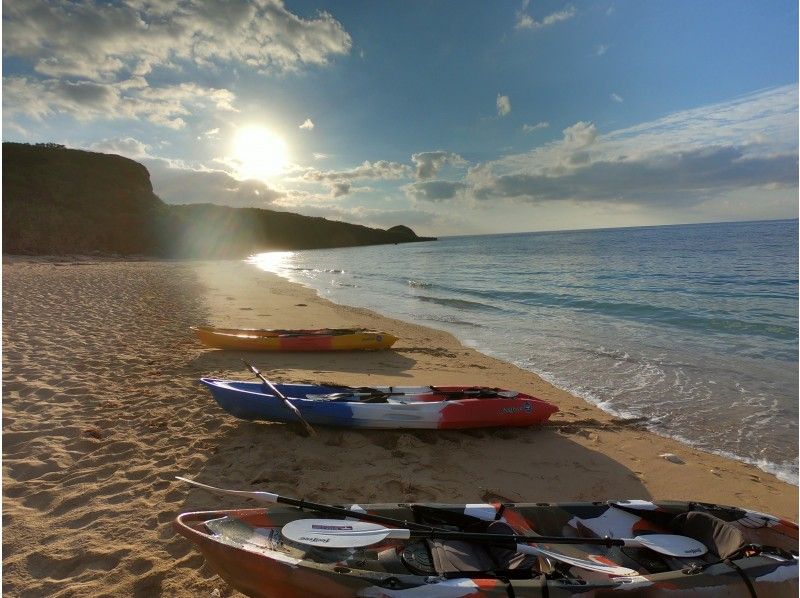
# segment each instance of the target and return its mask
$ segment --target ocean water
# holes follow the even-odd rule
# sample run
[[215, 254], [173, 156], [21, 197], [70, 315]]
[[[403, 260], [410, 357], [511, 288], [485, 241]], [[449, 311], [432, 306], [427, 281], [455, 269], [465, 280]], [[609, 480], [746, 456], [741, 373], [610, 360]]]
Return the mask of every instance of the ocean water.
[[453, 237], [426, 243], [262, 254], [251, 259], [257, 266], [318, 290], [319, 294], [338, 303], [364, 307], [393, 317], [449, 331], [468, 346], [531, 371], [616, 415], [647, 418], [649, 429], [695, 446], [747, 461], [790, 482], [798, 483], [798, 220]]

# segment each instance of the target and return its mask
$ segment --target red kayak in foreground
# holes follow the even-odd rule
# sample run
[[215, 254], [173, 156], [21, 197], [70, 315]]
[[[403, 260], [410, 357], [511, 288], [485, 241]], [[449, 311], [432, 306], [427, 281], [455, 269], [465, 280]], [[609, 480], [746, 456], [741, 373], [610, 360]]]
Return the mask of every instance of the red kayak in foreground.
[[695, 502], [620, 501], [552, 504], [366, 504], [345, 506], [323, 505], [263, 492], [223, 490], [179, 478], [210, 491], [268, 503], [282, 503], [265, 508], [185, 513], [175, 519], [174, 529], [197, 545], [209, 563], [230, 585], [248, 596], [263, 598], [444, 598], [665, 597], [750, 596], [796, 597], [798, 591], [797, 524], [746, 509]]

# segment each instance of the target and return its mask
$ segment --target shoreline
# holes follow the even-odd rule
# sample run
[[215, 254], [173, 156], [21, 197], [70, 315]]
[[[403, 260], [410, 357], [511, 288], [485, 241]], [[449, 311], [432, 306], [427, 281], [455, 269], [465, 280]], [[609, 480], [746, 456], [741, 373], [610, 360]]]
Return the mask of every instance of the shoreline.
[[[760, 505], [750, 504], [751, 508], [763, 510], [773, 501], [764, 501], [762, 492], [752, 492], [751, 486], [764, 484], [768, 494], [779, 495], [786, 491], [788, 497], [797, 497], [798, 487], [760, 469], [756, 465], [694, 447], [678, 439], [647, 430], [640, 418], [628, 419], [615, 416], [588, 401], [554, 385], [532, 372], [464, 345], [450, 332], [401, 320], [364, 308], [337, 303], [324, 297], [313, 287], [258, 268], [253, 264], [241, 262], [242, 269], [250, 268], [254, 278], [264, 277], [264, 282], [274, 279], [302, 291], [303, 301], [315, 303], [336, 320], [323, 323], [332, 326], [363, 325], [363, 319], [369, 321], [369, 327], [401, 336], [392, 351], [422, 351], [425, 347], [407, 347], [418, 340], [437, 341], [446, 347], [432, 348], [431, 353], [449, 354], [450, 358], [462, 361], [454, 370], [461, 377], [469, 370], [495, 370], [497, 375], [464, 378], [440, 377], [443, 373], [454, 369], [444, 362], [438, 368], [429, 370], [436, 379], [423, 378], [413, 368], [409, 372], [411, 379], [403, 378], [404, 383], [442, 383], [484, 384], [528, 392], [559, 405], [561, 411], [552, 417], [549, 426], [583, 444], [617, 459], [638, 465], [632, 472], [634, 476], [643, 481], [653, 498], [697, 500], [724, 503], [724, 496], [737, 496], [739, 505], [747, 506], [742, 500], [749, 496]], [[378, 383], [367, 373], [367, 379], [353, 371], [349, 377], [334, 379], [340, 384]], [[786, 509], [784, 517], [797, 518], [797, 498], [777, 502]], [[269, 321], [239, 316], [241, 327], [270, 327]], [[323, 324], [298, 315], [287, 327], [304, 327]], [[673, 475], [685, 476], [691, 468], [691, 482], [676, 484], [681, 490], [677, 491]], [[675, 454], [686, 462], [682, 466], [662, 458], [661, 454]], [[726, 492], [713, 491], [713, 487], [730, 483], [729, 477], [736, 480], [736, 488], [726, 488]], [[620, 441], [617, 447], [600, 437], [608, 433]], [[235, 325], [232, 319], [223, 319], [213, 324], [221, 326]], [[687, 489], [692, 486], [697, 488], [693, 494]], [[398, 329], [413, 333], [397, 334]], [[659, 475], [664, 477], [660, 480], [651, 478]], [[390, 376], [387, 383], [395, 379]]]
[[[453, 335], [461, 345], [485, 356], [508, 364], [529, 373], [556, 388], [622, 422], [631, 421], [640, 422], [648, 432], [678, 442], [689, 450], [696, 450], [753, 467], [764, 473], [775, 477], [780, 481], [794, 487], [800, 487], [800, 483], [793, 471], [771, 461], [753, 459], [735, 454], [724, 449], [715, 449], [698, 445], [679, 431], [659, 430], [648, 416], [632, 414], [627, 415], [611, 407], [602, 407], [603, 400], [594, 400], [536, 371], [517, 364], [505, 357], [495, 356], [478, 344], [468, 345], [454, 333], [444, 328], [440, 328], [431, 323], [425, 327]], [[341, 307], [363, 309], [370, 311], [381, 317], [410, 324], [413, 322], [364, 307], [353, 306], [338, 302], [333, 297], [324, 297], [322, 291], [301, 280], [292, 279], [290, 275], [262, 269], [255, 264], [251, 263], [256, 269], [265, 274], [275, 275], [292, 284], [298, 285], [315, 293], [318, 298]]]
[[[63, 597], [82, 594], [195, 596], [235, 594], [207, 565], [190, 543], [173, 532], [169, 524], [180, 512], [256, 505], [188, 488], [174, 479], [179, 474], [220, 487], [265, 491], [327, 503], [432, 502], [564, 502], [621, 499], [688, 499], [750, 508], [796, 521], [798, 489], [754, 467], [690, 448], [615, 418], [526, 371], [463, 346], [449, 333], [381, 316], [366, 309], [338, 305], [320, 297], [314, 291], [243, 262], [75, 261], [69, 258], [43, 261], [3, 260], [3, 469], [4, 593]], [[553, 402], [561, 409], [547, 425], [527, 428], [444, 431], [318, 429], [315, 439], [300, 438], [288, 425], [241, 421], [221, 411], [197, 381], [202, 376], [250, 379], [239, 357], [250, 358], [270, 379], [290, 381], [315, 381], [357, 385], [425, 383], [490, 385], [519, 390]], [[384, 330], [400, 337], [393, 350], [362, 353], [244, 353], [213, 350], [200, 345], [188, 329], [195, 324], [248, 327], [346, 327], [357, 325]], [[672, 463], [659, 455], [675, 453], [686, 463]]]

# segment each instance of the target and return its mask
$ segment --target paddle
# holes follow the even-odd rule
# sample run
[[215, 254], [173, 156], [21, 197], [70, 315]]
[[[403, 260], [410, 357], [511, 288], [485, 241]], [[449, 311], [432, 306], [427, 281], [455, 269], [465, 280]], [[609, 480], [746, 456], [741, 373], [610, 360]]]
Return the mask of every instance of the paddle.
[[418, 530], [387, 528], [373, 523], [353, 521], [300, 519], [288, 523], [283, 529], [283, 535], [292, 540], [303, 543], [337, 548], [360, 547], [378, 543], [387, 539], [408, 539], [412, 536], [417, 537], [493, 543], [521, 542], [543, 544], [583, 544], [648, 548], [658, 553], [673, 557], [684, 558], [700, 556], [707, 552], [706, 546], [699, 541], [684, 536], [665, 534], [653, 534], [631, 538], [589, 538], [550, 536], [538, 536], [463, 532], [442, 530]]
[[[329, 548], [356, 548], [374, 544], [387, 539], [408, 539], [413, 536], [429, 538], [466, 540], [507, 545], [524, 536], [515, 535], [450, 532], [437, 530], [424, 531], [404, 529], [388, 529], [373, 523], [353, 521], [331, 520], [294, 520], [283, 526], [281, 533], [288, 540], [304, 544]], [[580, 568], [615, 576], [639, 576], [640, 572], [626, 567], [573, 557], [554, 551], [523, 544], [516, 544], [514, 548], [518, 552], [536, 556], [541, 555]], [[537, 542], [543, 538], [536, 537]]]
[[176, 479], [214, 493], [255, 500], [264, 503], [278, 503], [296, 507], [302, 509], [307, 509], [322, 513], [341, 516], [390, 525], [398, 525], [412, 529], [431, 530], [436, 528], [431, 526], [378, 515], [374, 515], [341, 507], [317, 503], [286, 497], [263, 491], [248, 491], [224, 489], [212, 486], [176, 475]]
[[[375, 401], [394, 396], [404, 396], [410, 394], [406, 392], [386, 392], [376, 389], [366, 387], [354, 388], [349, 392], [343, 391], [327, 394], [307, 394], [308, 399], [334, 401], [351, 397], [356, 398], [363, 402], [367, 402], [371, 399]], [[518, 392], [483, 388], [467, 388], [460, 390], [442, 390], [433, 386], [429, 386], [430, 391], [440, 394], [447, 400], [454, 400], [474, 398], [513, 398], [518, 396]]]
[[429, 387], [435, 392], [455, 398], [459, 397], [472, 398], [513, 398], [518, 396], [518, 392], [486, 387], [476, 387], [464, 388], [460, 390], [450, 391], [442, 390], [434, 386]]
[[407, 393], [400, 392], [364, 391], [355, 388], [352, 392], [340, 392], [325, 394], [309, 394], [305, 397], [313, 400], [336, 401], [343, 399], [352, 398], [357, 399], [357, 402], [386, 402], [385, 399], [394, 396], [403, 396]]
[[283, 401], [284, 405], [291, 411], [292, 411], [302, 425], [308, 436], [316, 436], [316, 432], [306, 420], [302, 416], [298, 408], [291, 403], [270, 381], [265, 378], [257, 368], [243, 359], [242, 362], [270, 389], [271, 389], [274, 394]]
[[[215, 493], [247, 498], [266, 503], [278, 503], [312, 510], [323, 513], [342, 516], [363, 521], [399, 526], [408, 531], [444, 531], [428, 525], [371, 514], [335, 506], [316, 503], [280, 496], [272, 493], [261, 491], [241, 491], [218, 488], [179, 476], [176, 479]], [[539, 548], [538, 553], [553, 559], [584, 569], [601, 572], [610, 575], [639, 575], [634, 570], [612, 565], [608, 565], [585, 559], [579, 559], [556, 552]], [[573, 539], [569, 538], [537, 536], [531, 541], [554, 543], [559, 540], [563, 543], [596, 543], [605, 544], [606, 539]], [[513, 536], [504, 535], [502, 540], [506, 543], [513, 540]], [[338, 525], [349, 523], [341, 520], [335, 520]]]

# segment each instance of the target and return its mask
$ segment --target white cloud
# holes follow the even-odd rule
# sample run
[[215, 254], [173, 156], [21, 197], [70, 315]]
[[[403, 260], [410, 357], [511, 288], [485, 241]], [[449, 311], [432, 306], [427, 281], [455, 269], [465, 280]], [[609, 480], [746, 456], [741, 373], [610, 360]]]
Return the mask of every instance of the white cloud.
[[320, 12], [308, 19], [291, 13], [280, 0], [121, 0], [117, 2], [28, 0], [3, 3], [3, 58], [16, 58], [33, 67], [31, 74], [4, 78], [3, 105], [9, 117], [22, 115], [39, 120], [57, 115], [67, 115], [80, 120], [133, 118], [176, 130], [184, 128], [203, 108], [234, 112], [234, 94], [227, 89], [208, 87], [188, 82], [198, 68], [207, 74], [243, 66], [262, 73], [295, 71], [307, 65], [323, 65], [351, 50], [351, 37], [329, 13]]
[[580, 121], [563, 130], [564, 137], [563, 142], [564, 146], [575, 149], [583, 149], [594, 143], [598, 135], [596, 127], [593, 123]]
[[362, 179], [381, 179], [385, 180], [411, 177], [412, 171], [408, 165], [382, 160], [373, 162], [365, 161], [360, 165], [352, 169], [323, 171], [314, 169], [306, 169], [302, 175], [302, 179], [315, 182], [338, 181]]
[[37, 72], [50, 77], [79, 77], [100, 81], [114, 80], [131, 74], [146, 75], [155, 68], [183, 63], [205, 66], [214, 63], [248, 64], [261, 70], [290, 71], [305, 64], [324, 65], [335, 55], [349, 53], [352, 41], [342, 25], [327, 13], [322, 12], [310, 19], [304, 19], [288, 11], [280, 0], [265, 0], [258, 2], [228, 2], [221, 0], [166, 2], [130, 0], [113, 3], [97, 3], [87, 0], [57, 3], [41, 0], [27, 0], [23, 2], [6, 2], [3, 7], [4, 32], [3, 45], [4, 55], [31, 60]]
[[544, 28], [569, 19], [576, 15], [576, 11], [574, 7], [567, 7], [563, 10], [552, 13], [544, 17], [541, 21], [537, 21], [525, 12], [529, 4], [528, 0], [525, 0], [521, 9], [517, 14], [516, 29], [525, 29], [536, 30]]
[[150, 146], [132, 137], [124, 138], [111, 138], [102, 140], [91, 144], [88, 149], [99, 152], [116, 154], [137, 160], [144, 158], [150, 157]]
[[570, 199], [630, 203], [689, 205], [705, 200], [709, 194], [737, 188], [776, 185], [785, 187], [797, 184], [796, 164], [797, 156], [776, 156], [772, 158], [745, 158], [741, 148], [717, 146], [690, 151], [670, 153], [621, 161], [596, 160], [554, 176], [547, 172], [500, 175], [489, 180], [489, 184], [475, 189], [474, 196], [479, 199], [498, 197], [519, 198], [534, 202]]
[[299, 127], [300, 129], [309, 130], [313, 130], [315, 126], [311, 119], [307, 118]]
[[496, 102], [497, 112], [500, 117], [506, 116], [511, 110], [511, 105], [509, 97], [505, 95], [498, 94]]
[[238, 181], [224, 171], [188, 167], [188, 165], [178, 165], [168, 160], [156, 158], [146, 158], [141, 160], [150, 173], [154, 191], [161, 199], [170, 204], [185, 204], [208, 203], [237, 207], [269, 207], [277, 205], [277, 201], [286, 195], [285, 191], [277, 190], [258, 180]]
[[539, 130], [544, 129], [549, 127], [549, 123], [545, 121], [537, 123], [533, 125], [527, 124], [523, 124], [522, 129], [524, 133], [532, 133]]
[[339, 198], [357, 192], [369, 191], [369, 188], [353, 186], [353, 181], [369, 179], [374, 180], [393, 180], [412, 177], [412, 168], [407, 165], [383, 160], [379, 160], [374, 162], [366, 161], [354, 168], [350, 169], [324, 171], [312, 168], [299, 169], [292, 175], [296, 181], [322, 184], [328, 188], [328, 198]]
[[463, 165], [467, 162], [459, 155], [451, 152], [441, 151], [432, 151], [430, 152], [423, 152], [412, 154], [411, 158], [416, 166], [416, 177], [419, 179], [428, 179], [434, 177], [445, 164]]
[[615, 102], [620, 103], [624, 102], [624, 100], [619, 94], [615, 93], [610, 93], [610, 98]]
[[455, 198], [463, 193], [467, 187], [466, 183], [438, 180], [420, 181], [402, 187], [408, 197], [417, 200], [434, 201], [442, 201]]
[[603, 56], [608, 50], [609, 49], [609, 45], [605, 44], [600, 44], [596, 46], [594, 54], [599, 57], [599, 56]]
[[350, 194], [352, 187], [352, 182], [348, 181], [335, 181], [330, 184], [332, 198], [338, 198]]
[[117, 83], [73, 82], [55, 79], [38, 80], [25, 77], [8, 77], [3, 80], [3, 107], [7, 117], [22, 115], [38, 120], [60, 114], [67, 115], [82, 121], [100, 118], [109, 119], [143, 119], [168, 128], [181, 129], [187, 124], [185, 118], [200, 110], [212, 108], [218, 111], [235, 111], [232, 103], [236, 97], [229, 90], [204, 88], [192, 83], [186, 83], [158, 88], [129, 86], [123, 82]]
[[532, 202], [564, 199], [650, 205], [696, 205], [711, 198], [745, 189], [770, 189], [777, 193], [783, 189], [784, 198], [796, 194], [798, 154], [796, 136], [798, 126], [797, 85], [791, 85], [755, 93], [727, 102], [673, 114], [651, 122], [601, 135], [593, 123], [579, 122], [565, 129], [563, 139], [528, 152], [472, 167], [467, 176], [470, 195], [478, 199], [509, 198]]

